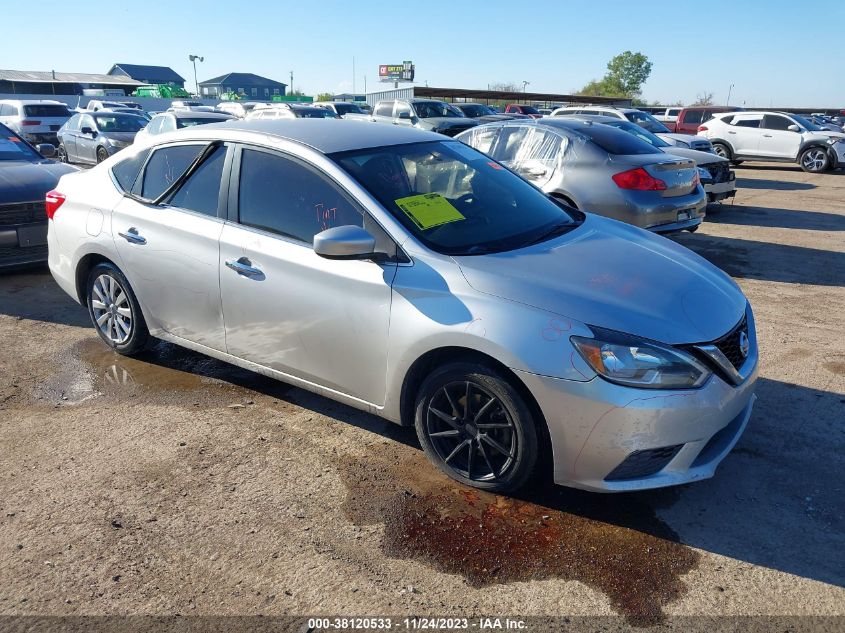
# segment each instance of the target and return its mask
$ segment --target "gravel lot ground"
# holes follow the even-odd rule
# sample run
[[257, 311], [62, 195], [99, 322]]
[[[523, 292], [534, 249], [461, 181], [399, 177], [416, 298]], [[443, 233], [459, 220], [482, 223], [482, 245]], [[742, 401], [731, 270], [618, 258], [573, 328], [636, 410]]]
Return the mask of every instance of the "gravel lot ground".
[[548, 487], [515, 499], [478, 493], [447, 480], [426, 463], [412, 429], [403, 429], [313, 395], [162, 343], [139, 359], [119, 358], [100, 344], [83, 309], [62, 293], [45, 270], [0, 275], [0, 615], [285, 615], [623, 615], [619, 621], [647, 626], [673, 615], [845, 615], [845, 481], [845, 171], [814, 176], [786, 166], [745, 165], [736, 170], [740, 188], [734, 205], [713, 209], [699, 232], [674, 238], [714, 262], [737, 280], [755, 307], [762, 360], [757, 406], [748, 430], [712, 480], [676, 489], [621, 496], [601, 496]]

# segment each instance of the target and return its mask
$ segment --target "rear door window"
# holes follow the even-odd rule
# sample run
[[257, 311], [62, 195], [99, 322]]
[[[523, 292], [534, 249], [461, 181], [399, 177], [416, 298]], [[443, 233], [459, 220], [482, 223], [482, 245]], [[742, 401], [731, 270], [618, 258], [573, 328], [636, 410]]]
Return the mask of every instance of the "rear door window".
[[[189, 145], [177, 145], [164, 147], [156, 150], [150, 158], [145, 169], [141, 185], [140, 196], [147, 200], [155, 200], [180, 178], [203, 150], [206, 146], [202, 144], [193, 144]], [[139, 189], [136, 184], [135, 190]]]
[[391, 117], [393, 113], [393, 102], [382, 102], [378, 104], [374, 115], [381, 116]]
[[704, 115], [704, 111], [700, 110], [687, 110], [684, 114], [682, 123], [693, 124], [698, 124], [702, 122]]
[[221, 146], [216, 148], [212, 152], [185, 181], [169, 200], [169, 205], [213, 217], [217, 217], [218, 213], [220, 190], [227, 148]]

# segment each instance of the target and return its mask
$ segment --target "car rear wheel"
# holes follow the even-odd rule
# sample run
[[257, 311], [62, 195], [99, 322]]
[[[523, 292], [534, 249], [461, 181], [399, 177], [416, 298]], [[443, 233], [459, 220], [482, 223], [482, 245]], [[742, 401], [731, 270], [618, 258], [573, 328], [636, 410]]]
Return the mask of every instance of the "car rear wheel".
[[538, 452], [537, 430], [530, 409], [509, 381], [487, 366], [474, 363], [454, 363], [436, 370], [422, 384], [418, 392], [415, 420], [417, 434], [427, 456], [447, 475], [464, 484], [494, 492], [510, 493], [524, 485], [534, 470]]
[[87, 301], [89, 314], [100, 338], [117, 352], [126, 355], [132, 355], [142, 350], [150, 336], [136, 297], [124, 275], [117, 267], [109, 263], [96, 265], [89, 275], [87, 287]]
[[821, 147], [812, 147], [807, 149], [801, 154], [800, 161], [800, 165], [805, 172], [816, 173], [824, 171], [828, 168], [829, 162], [829, 157], [826, 149]]
[[103, 147], [98, 147], [96, 155], [97, 162], [98, 164], [106, 160], [109, 156], [107, 150]]

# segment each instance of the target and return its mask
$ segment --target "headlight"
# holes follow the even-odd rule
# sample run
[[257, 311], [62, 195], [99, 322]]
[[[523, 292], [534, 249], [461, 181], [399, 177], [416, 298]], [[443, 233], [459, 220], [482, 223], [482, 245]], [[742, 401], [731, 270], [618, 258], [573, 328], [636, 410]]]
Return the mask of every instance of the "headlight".
[[653, 389], [687, 389], [700, 387], [712, 373], [691, 355], [679, 350], [653, 342], [624, 334], [591, 326], [596, 338], [574, 336], [570, 339], [585, 361], [602, 377], [611, 382], [633, 387]]
[[697, 167], [700, 182], [711, 181], [712, 179], [709, 171], [702, 167]]
[[678, 140], [673, 141], [675, 142], [676, 146], [686, 148], [690, 148], [690, 144], [686, 142]]

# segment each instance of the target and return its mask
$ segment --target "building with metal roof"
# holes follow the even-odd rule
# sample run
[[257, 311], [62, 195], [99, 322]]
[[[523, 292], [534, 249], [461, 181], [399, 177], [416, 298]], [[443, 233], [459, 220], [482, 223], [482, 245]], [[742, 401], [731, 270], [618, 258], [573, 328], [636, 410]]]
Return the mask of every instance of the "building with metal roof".
[[107, 74], [111, 76], [124, 76], [145, 84], [165, 84], [172, 85], [184, 88], [185, 79], [169, 67], [162, 66], [142, 65], [117, 63], [113, 65]]
[[251, 98], [268, 100], [275, 96], [285, 96], [287, 84], [250, 73], [240, 73], [232, 72], [199, 83], [201, 97], [214, 98], [220, 98], [225, 94], [230, 92]]
[[21, 94], [34, 95], [38, 94], [55, 95], [84, 95], [86, 90], [121, 90], [124, 94], [128, 94], [143, 83], [128, 77], [86, 73], [67, 73], [52, 71], [29, 71], [7, 70], [0, 69], [0, 94]]

